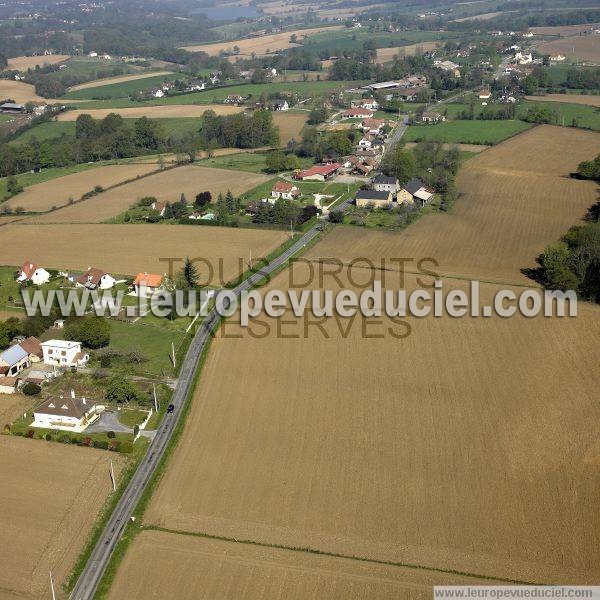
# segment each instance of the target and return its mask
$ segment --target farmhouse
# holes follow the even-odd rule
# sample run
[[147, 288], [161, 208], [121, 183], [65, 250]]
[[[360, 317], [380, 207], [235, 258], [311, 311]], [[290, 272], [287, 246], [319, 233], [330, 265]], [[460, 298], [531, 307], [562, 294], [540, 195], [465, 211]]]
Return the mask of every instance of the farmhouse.
[[68, 399], [61, 396], [49, 398], [34, 410], [34, 421], [30, 426], [35, 427], [67, 431], [80, 432], [86, 429], [88, 425], [95, 421], [99, 416], [95, 402], [88, 400], [84, 397], [76, 398], [73, 391]]
[[22, 266], [17, 275], [17, 282], [31, 281], [34, 285], [41, 285], [48, 282], [50, 278], [49, 272], [30, 261], [26, 261]]
[[143, 273], [138, 273], [133, 281], [133, 285], [136, 295], [140, 295], [140, 292], [143, 288], [147, 294], [151, 294], [158, 290], [162, 286], [164, 278], [163, 275]]
[[438, 112], [432, 111], [424, 111], [421, 116], [421, 122], [426, 123], [436, 123], [440, 121], [445, 121], [446, 117]]
[[19, 343], [19, 345], [22, 349], [28, 353], [28, 358], [31, 363], [35, 363], [40, 362], [43, 358], [43, 352], [40, 340], [35, 337], [31, 336]]
[[301, 195], [300, 189], [292, 183], [285, 181], [278, 181], [273, 187], [271, 192], [271, 196], [275, 198], [281, 198], [291, 200]]
[[364, 132], [371, 134], [376, 135], [380, 133], [385, 124], [385, 119], [377, 119], [367, 118], [362, 121], [361, 126]]
[[300, 171], [294, 174], [294, 178], [298, 180], [325, 181], [335, 175], [342, 166], [340, 163], [335, 162], [330, 164], [315, 165], [306, 170]]
[[402, 100], [411, 102], [416, 100], [421, 90], [416, 88], [410, 88], [408, 89], [404, 89], [397, 92], [396, 96]]
[[430, 188], [427, 187], [421, 180], [417, 178], [413, 178], [403, 187], [407, 192], [411, 194], [414, 200], [421, 203], [422, 207], [429, 202], [430, 202], [433, 197], [435, 192]]
[[16, 377], [0, 377], [0, 394], [13, 394], [16, 392], [19, 379]]
[[341, 117], [345, 119], [348, 118], [372, 118], [374, 114], [373, 110], [368, 109], [364, 108], [351, 108], [346, 110], [341, 113]]
[[82, 366], [89, 361], [89, 355], [82, 351], [82, 347], [80, 342], [65, 340], [49, 340], [42, 343], [43, 359], [44, 364], [65, 367], [75, 367]]
[[397, 178], [393, 177], [389, 177], [382, 174], [378, 174], [373, 178], [372, 182], [372, 186], [374, 190], [379, 191], [385, 191], [390, 192], [395, 195], [400, 188], [399, 182]]
[[111, 275], [100, 269], [92, 267], [88, 267], [87, 271], [81, 275], [76, 280], [76, 285], [79, 287], [84, 287], [91, 290], [99, 289], [103, 290], [110, 289], [115, 285], [116, 281]]
[[372, 207], [377, 208], [384, 208], [392, 205], [392, 193], [389, 191], [365, 190], [358, 190], [355, 197], [356, 206], [360, 208], [368, 208]]
[[365, 98], [367, 99], [362, 99], [353, 103], [353, 106], [374, 111], [379, 108], [379, 103], [373, 98]]
[[478, 98], [486, 100], [490, 98], [492, 94], [491, 95], [491, 91], [489, 88], [485, 88], [478, 91]]
[[30, 365], [28, 352], [19, 345], [15, 345], [0, 353], [0, 377], [10, 377], [15, 376]]

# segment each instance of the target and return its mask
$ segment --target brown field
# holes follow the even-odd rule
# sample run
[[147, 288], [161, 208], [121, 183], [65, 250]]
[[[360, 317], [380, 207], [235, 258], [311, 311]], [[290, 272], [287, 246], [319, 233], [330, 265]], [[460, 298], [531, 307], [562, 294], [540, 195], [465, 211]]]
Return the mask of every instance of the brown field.
[[27, 187], [23, 192], [7, 201], [6, 205], [12, 208], [20, 206], [29, 212], [42, 212], [50, 210], [54, 206], [67, 206], [70, 197], [77, 201], [84, 193], [91, 191], [95, 186], [100, 185], [104, 188], [109, 187], [147, 173], [157, 170], [157, 165], [134, 163], [130, 164], [112, 165], [89, 169], [76, 173], [53, 179]]
[[5, 225], [9, 223], [17, 221], [22, 219], [24, 217], [21, 217], [17, 215], [9, 215], [5, 216], [0, 216], [0, 226]]
[[525, 96], [525, 99], [535, 101], [539, 101], [560, 102], [574, 104], [581, 104], [588, 105], [600, 108], [600, 95], [565, 94], [549, 94], [542, 96]]
[[65, 61], [71, 57], [68, 55], [51, 55], [47, 56], [22, 56], [8, 59], [8, 69], [13, 70], [26, 71], [31, 68], [34, 69], [37, 65], [41, 66], [52, 65]]
[[244, 107], [221, 104], [208, 104], [206, 105], [181, 105], [143, 106], [128, 108], [109, 109], [75, 110], [69, 111], [62, 113], [58, 116], [58, 121], [75, 121], [80, 114], [89, 114], [98, 119], [103, 118], [109, 114], [114, 113], [120, 114], [124, 118], [135, 118], [146, 117], [155, 119], [166, 118], [193, 118], [202, 117], [205, 111], [212, 110], [221, 115], [225, 115], [232, 114], [243, 111]]
[[[477, 153], [480, 153], [490, 148], [490, 146], [475, 144], [460, 144], [462, 143], [454, 144], [445, 143], [441, 146], [446, 149], [453, 147], [457, 147], [461, 151]], [[418, 144], [415, 142], [405, 142], [405, 147], [409, 149], [414, 148]]]
[[107, 452], [9, 436], [0, 436], [0, 443], [0, 473], [5, 484], [0, 488], [0, 500], [3, 508], [0, 521], [5, 543], [0, 545], [0, 595], [4, 598], [49, 598], [48, 571], [52, 570], [57, 593], [68, 575], [85, 543], [100, 509], [107, 497], [110, 487], [108, 462], [111, 457], [118, 473], [125, 462], [117, 455], [109, 457]]
[[170, 75], [174, 72], [162, 70], [163, 71], [156, 71], [125, 75], [97, 80], [91, 81], [73, 86], [68, 91], [74, 91], [98, 87], [118, 83], [164, 75]]
[[[32, 217], [30, 222], [41, 223], [100, 223], [115, 217], [129, 208], [143, 197], [152, 196], [165, 201], [174, 202], [179, 200], [183, 192], [191, 203], [198, 192], [208, 190], [216, 198], [220, 192], [225, 193], [229, 189], [235, 196], [269, 179], [266, 175], [231, 170], [199, 167], [194, 165], [187, 165], [157, 173], [106, 191], [86, 200], [37, 217]], [[150, 165], [144, 165], [149, 171], [154, 168]]]
[[521, 134], [470, 159], [459, 172], [457, 183], [463, 195], [449, 214], [438, 213], [419, 220], [400, 237], [384, 232], [375, 232], [364, 240], [350, 229], [327, 237], [320, 246], [326, 256], [329, 251], [350, 261], [355, 255], [376, 258], [380, 256], [432, 257], [438, 260], [440, 272], [448, 275], [474, 277], [523, 284], [529, 282], [519, 269], [536, 266], [535, 259], [546, 245], [560, 238], [570, 226], [578, 222], [597, 198], [597, 186], [591, 182], [571, 180], [568, 175], [580, 161], [589, 159], [597, 154], [600, 137], [598, 133], [551, 126], [540, 126]]
[[528, 30], [537, 35], [545, 35], [568, 36], [575, 35], [589, 30], [599, 26], [600, 24], [594, 24], [589, 23], [585, 24], [553, 26], [531, 27]]
[[185, 46], [184, 49], [192, 52], [197, 51], [205, 52], [212, 56], [216, 56], [222, 51], [227, 51], [237, 45], [240, 49], [239, 55], [251, 55], [253, 52], [259, 55], [267, 53], [267, 50], [274, 51], [286, 49], [299, 45], [290, 43], [290, 36], [295, 33], [299, 40], [308, 35], [326, 30], [332, 30], [341, 29], [343, 26], [334, 26], [332, 27], [319, 27], [307, 29], [295, 30], [253, 38], [202, 45]]
[[392, 61], [396, 55], [400, 54], [402, 56], [413, 56], [417, 51], [426, 52], [434, 49], [440, 46], [440, 42], [431, 41], [405, 46], [386, 48], [379, 48], [377, 51], [377, 57], [376, 62], [382, 64]]
[[293, 138], [297, 141], [300, 141], [301, 137], [301, 130], [305, 125], [310, 112], [306, 112], [301, 112], [293, 113], [285, 112], [287, 113], [275, 112], [273, 115], [275, 125], [279, 127], [280, 135], [280, 141], [281, 145], [287, 144], [289, 140]]
[[5, 79], [0, 79], [0, 99], [11, 99], [17, 103], [25, 103], [30, 101], [47, 103], [51, 101], [38, 96], [35, 92], [34, 86], [20, 81]]
[[596, 64], [600, 63], [600, 35], [591, 35], [583, 36], [575, 35], [575, 36], [563, 38], [540, 44], [537, 49], [540, 54], [561, 53], [568, 59], [573, 60], [581, 60], [587, 62]]
[[[115, 274], [133, 275], [139, 272], [168, 273], [168, 263], [159, 259], [171, 257], [204, 257], [213, 265], [214, 273], [209, 282], [217, 284], [223, 283], [235, 277], [246, 268], [250, 253], [255, 260], [267, 255], [287, 239], [287, 232], [281, 231], [174, 225], [136, 225], [120, 224], [116, 225], [94, 224], [74, 226], [70, 225], [43, 225], [15, 224], [0, 228], [0, 245], [3, 249], [3, 263], [10, 265], [19, 265], [28, 259], [50, 268], [82, 270], [93, 264]], [[219, 271], [219, 259], [223, 259], [222, 276]], [[201, 281], [206, 282], [209, 278], [202, 276]]]
[[[489, 12], [485, 13], [473, 15], [456, 19], [453, 20], [456, 22], [462, 22], [475, 20], [479, 20], [484, 21], [492, 19], [500, 15], [505, 14], [502, 12]], [[510, 10], [505, 12], [511, 12]]]
[[[23, 415], [23, 413], [29, 411], [32, 406], [32, 402], [31, 398], [19, 393], [14, 394], [0, 394], [0, 417], [3, 425], [9, 423]], [[21, 313], [10, 314], [12, 313], [7, 314], [8, 311], [0, 311], [0, 319], [5, 319], [11, 316], [19, 315]], [[0, 598], [2, 598], [1, 591], [0, 589]]]
[[[424, 573], [418, 570], [380, 565], [363, 565], [351, 560], [234, 543], [156, 531], [144, 531], [136, 538], [130, 551], [126, 554], [108, 598], [114, 600], [125, 598], [139, 600], [151, 597], [172, 597], [181, 600], [238, 600], [242, 599], [283, 600], [304, 600], [308, 598], [321, 598], [329, 600], [385, 600], [398, 597], [404, 600], [431, 599], [430, 586], [440, 579], [439, 575]], [[455, 585], [473, 585], [478, 580], [457, 576], [444, 576], [447, 583]], [[148, 564], [154, 565], [149, 571]]]

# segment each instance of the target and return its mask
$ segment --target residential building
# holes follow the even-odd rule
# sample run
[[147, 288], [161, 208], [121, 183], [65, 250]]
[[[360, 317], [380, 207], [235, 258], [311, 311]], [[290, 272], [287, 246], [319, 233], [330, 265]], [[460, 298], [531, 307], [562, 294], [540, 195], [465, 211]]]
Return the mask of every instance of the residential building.
[[379, 103], [373, 98], [366, 98], [353, 102], [353, 106], [374, 111], [376, 111], [379, 107]]
[[451, 72], [459, 68], [459, 65], [451, 61], [447, 60], [434, 60], [434, 66], [435, 66], [445, 71], [451, 71]]
[[99, 417], [99, 412], [94, 401], [88, 400], [84, 397], [79, 398], [72, 392], [71, 397], [56, 396], [50, 397], [34, 410], [34, 422], [30, 425], [33, 427], [78, 432], [84, 431], [87, 427]]
[[149, 90], [149, 95], [156, 98], [161, 98], [165, 96], [165, 93], [162, 88], [158, 87], [154, 87]]
[[27, 351], [17, 344], [10, 347], [0, 354], [0, 378], [5, 377], [13, 377], [30, 366], [29, 355]]
[[272, 189], [271, 194], [274, 198], [282, 198], [287, 200], [291, 200], [301, 195], [300, 189], [293, 184], [287, 181], [278, 181]]
[[355, 197], [356, 206], [360, 208], [384, 208], [392, 205], [392, 193], [388, 191], [366, 190], [358, 190]]
[[40, 362], [43, 358], [43, 352], [40, 340], [35, 337], [31, 336], [19, 343], [19, 345], [22, 349], [27, 352], [29, 361], [31, 363], [36, 363]]
[[393, 177], [386, 176], [383, 174], [379, 174], [371, 180], [372, 186], [374, 190], [378, 191], [382, 191], [391, 192], [394, 196], [400, 188], [399, 182], [397, 178]]
[[404, 187], [405, 190], [412, 195], [414, 202], [419, 203], [423, 206], [431, 201], [434, 195], [434, 190], [426, 186], [423, 181], [417, 178], [412, 178]]
[[414, 204], [414, 200], [413, 196], [409, 191], [404, 188], [400, 188], [396, 194], [396, 200], [397, 204]]
[[156, 200], [158, 201], [153, 201], [151, 205], [151, 209], [157, 211], [162, 218], [164, 216], [167, 204], [165, 201], [160, 201]]
[[42, 343], [43, 359], [44, 364], [65, 367], [75, 367], [82, 366], [87, 363], [89, 359], [89, 355], [83, 351], [80, 342], [65, 340], [49, 340]]
[[434, 111], [424, 111], [421, 116], [421, 122], [426, 123], [436, 123], [440, 121], [445, 121], [446, 117], [443, 115]]
[[133, 281], [133, 285], [136, 295], [140, 295], [140, 292], [143, 288], [147, 294], [152, 294], [162, 287], [164, 280], [164, 275], [142, 273], [138, 273]]
[[336, 162], [336, 163], [317, 165], [315, 165], [306, 170], [296, 172], [294, 175], [294, 179], [301, 180], [324, 181], [334, 176], [342, 166], [341, 164]]
[[384, 119], [379, 119], [367, 118], [362, 121], [361, 126], [363, 131], [369, 134], [376, 135], [380, 133], [386, 123]]
[[421, 90], [417, 88], [409, 88], [403, 89], [398, 91], [395, 96], [404, 101], [412, 102], [416, 100]]
[[97, 290], [95, 289], [105, 290], [110, 289], [115, 286], [116, 280], [111, 275], [100, 269], [92, 267], [88, 267], [87, 271], [76, 278], [75, 282], [78, 287], [84, 287], [91, 290]]
[[289, 105], [286, 99], [282, 102], [280, 101], [272, 103], [269, 104], [269, 110], [275, 112], [285, 111], [289, 110]]
[[358, 107], [356, 108], [351, 108], [346, 110], [341, 113], [341, 118], [345, 119], [350, 118], [373, 118], [374, 114], [373, 110]]
[[26, 261], [22, 266], [17, 275], [17, 282], [31, 281], [36, 285], [41, 285], [47, 283], [50, 278], [50, 273], [36, 264], [30, 261]]
[[479, 90], [478, 94], [478, 98], [486, 100], [490, 98], [492, 94], [490, 89], [486, 88]]
[[17, 390], [19, 379], [18, 377], [0, 377], [0, 394], [14, 394]]
[[520, 51], [516, 53], [514, 57], [513, 62], [517, 64], [523, 65], [532, 63], [533, 59], [532, 54], [530, 53], [524, 53]]

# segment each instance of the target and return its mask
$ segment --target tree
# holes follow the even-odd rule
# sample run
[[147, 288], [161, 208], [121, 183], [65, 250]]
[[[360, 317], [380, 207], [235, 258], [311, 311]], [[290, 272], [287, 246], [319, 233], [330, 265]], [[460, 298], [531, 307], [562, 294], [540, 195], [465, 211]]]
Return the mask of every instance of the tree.
[[396, 147], [385, 155], [380, 167], [383, 173], [389, 176], [395, 176], [402, 185], [417, 175], [417, 169], [416, 161], [413, 154], [400, 147]]
[[23, 191], [23, 186], [19, 184], [17, 178], [13, 175], [8, 175], [6, 182], [6, 188], [9, 198]]
[[198, 270], [195, 264], [191, 262], [190, 258], [186, 257], [181, 273], [182, 279], [185, 283], [188, 288], [194, 288], [197, 284], [199, 276]]
[[41, 391], [41, 387], [38, 385], [34, 383], [30, 382], [27, 382], [21, 389], [22, 392], [26, 395], [31, 396], [39, 394]]
[[8, 347], [10, 343], [11, 338], [8, 333], [10, 333], [9, 328], [5, 322], [0, 322], [0, 349], [4, 349]]
[[210, 191], [206, 191], [196, 194], [194, 205], [197, 209], [201, 209], [210, 204], [211, 200], [212, 200], [212, 196]]
[[127, 378], [120, 376], [114, 376], [109, 381], [107, 385], [105, 397], [107, 400], [119, 403], [127, 403], [133, 401], [137, 398], [137, 391], [134, 385]]
[[267, 172], [274, 173], [282, 171], [286, 169], [286, 158], [284, 153], [280, 150], [274, 150], [274, 151], [267, 153], [265, 161], [266, 169]]
[[228, 190], [225, 197], [225, 201], [227, 208], [228, 212], [231, 214], [237, 212], [238, 208], [238, 203], [230, 190]]
[[86, 113], [87, 114], [81, 114], [76, 118], [75, 133], [75, 137], [78, 139], [92, 139], [96, 137], [98, 133], [98, 126], [96, 120], [91, 115]]
[[69, 323], [65, 329], [65, 335], [67, 339], [71, 339], [80, 342], [86, 346], [93, 349], [100, 348], [108, 345], [110, 341], [110, 323], [105, 319], [95, 316], [90, 316], [79, 318]]

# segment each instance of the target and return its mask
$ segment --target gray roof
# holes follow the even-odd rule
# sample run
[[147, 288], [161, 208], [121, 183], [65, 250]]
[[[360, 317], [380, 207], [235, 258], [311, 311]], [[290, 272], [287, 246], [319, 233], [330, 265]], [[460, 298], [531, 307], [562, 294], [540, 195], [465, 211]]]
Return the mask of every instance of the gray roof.
[[358, 190], [356, 194], [355, 199], [369, 200], [388, 200], [390, 193], [386, 191], [368, 190]]
[[404, 187], [409, 193], [413, 194], [419, 190], [421, 188], [425, 186], [425, 185], [421, 180], [417, 178], [412, 178]]
[[33, 411], [36, 413], [47, 414], [52, 415], [73, 417], [79, 419], [95, 407], [95, 401], [83, 398], [59, 397], [50, 397]]
[[25, 109], [25, 104], [20, 104], [7, 102], [0, 105], [0, 109], [4, 109], [21, 110]]
[[7, 365], [12, 366], [16, 364], [24, 358], [28, 357], [28, 353], [22, 348], [18, 345], [14, 345], [0, 354], [0, 362], [6, 363]]
[[391, 177], [385, 176], [386, 175], [380, 173], [373, 179], [373, 183], [378, 184], [389, 184], [393, 185], [397, 183], [397, 179], [395, 177]]

